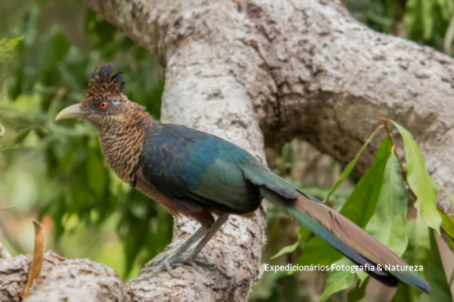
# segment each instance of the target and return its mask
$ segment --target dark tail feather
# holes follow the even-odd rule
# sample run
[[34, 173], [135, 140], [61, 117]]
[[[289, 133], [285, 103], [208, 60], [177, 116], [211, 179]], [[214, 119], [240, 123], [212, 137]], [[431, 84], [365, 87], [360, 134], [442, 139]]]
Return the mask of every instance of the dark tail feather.
[[397, 286], [399, 281], [406, 283], [427, 293], [432, 287], [415, 271], [384, 271], [385, 265], [402, 266], [408, 266], [405, 262], [377, 240], [352, 222], [322, 203], [307, 196], [301, 191], [296, 199], [287, 199], [274, 192], [274, 191], [262, 186], [260, 189], [261, 195], [274, 205], [281, 211], [300, 223], [305, 227], [315, 234], [319, 236], [356, 264], [364, 266], [368, 264], [376, 268], [378, 264], [382, 266], [382, 271], [374, 270], [365, 271], [372, 277], [386, 285], [391, 286]]

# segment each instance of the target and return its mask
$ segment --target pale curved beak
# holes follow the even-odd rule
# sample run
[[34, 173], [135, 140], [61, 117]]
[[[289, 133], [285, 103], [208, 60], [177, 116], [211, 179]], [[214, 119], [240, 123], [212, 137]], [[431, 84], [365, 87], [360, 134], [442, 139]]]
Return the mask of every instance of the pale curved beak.
[[64, 109], [57, 115], [56, 120], [59, 120], [73, 118], [81, 118], [85, 117], [86, 113], [82, 111], [80, 104], [76, 104], [68, 107]]

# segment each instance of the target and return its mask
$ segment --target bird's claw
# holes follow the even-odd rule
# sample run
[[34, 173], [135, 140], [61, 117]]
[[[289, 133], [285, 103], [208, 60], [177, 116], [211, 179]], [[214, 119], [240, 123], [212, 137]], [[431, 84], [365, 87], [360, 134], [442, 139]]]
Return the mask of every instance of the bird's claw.
[[185, 259], [183, 259], [181, 263], [189, 265], [195, 268], [198, 266], [201, 267], [212, 267], [215, 265], [212, 263], [210, 263], [203, 261], [195, 259], [192, 259], [192, 256], [191, 258]]
[[176, 278], [177, 276], [172, 268], [183, 266], [181, 265], [187, 265], [191, 266], [195, 268], [200, 267], [210, 267], [214, 266], [214, 264], [199, 260], [193, 258], [193, 255], [184, 255], [177, 257], [172, 257], [165, 259], [160, 263], [156, 266], [143, 268], [139, 273], [142, 273], [142, 275], [136, 278], [137, 282], [153, 276], [163, 271], [167, 271], [172, 277]]

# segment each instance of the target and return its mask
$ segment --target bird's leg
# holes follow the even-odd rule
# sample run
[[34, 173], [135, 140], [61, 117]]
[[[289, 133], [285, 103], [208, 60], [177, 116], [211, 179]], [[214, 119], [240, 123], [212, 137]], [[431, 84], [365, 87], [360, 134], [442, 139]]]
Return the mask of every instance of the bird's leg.
[[188, 238], [184, 243], [180, 245], [176, 251], [170, 256], [169, 255], [169, 259], [174, 259], [178, 257], [184, 253], [185, 252], [196, 242], [210, 231], [211, 230], [202, 226], [197, 230], [197, 231]]
[[194, 250], [188, 257], [184, 257], [181, 253], [182, 259], [183, 257], [182, 262], [188, 264], [193, 264], [196, 262], [196, 258], [197, 256], [203, 248], [214, 235], [220, 228], [228, 219], [229, 214], [225, 213], [218, 217], [218, 218], [202, 239], [196, 246]]
[[182, 264], [177, 262], [179, 261], [174, 261], [196, 242], [201, 238], [208, 233], [210, 229], [202, 226], [185, 241], [169, 256], [161, 261], [157, 266], [153, 267], [147, 267], [141, 270], [141, 273], [146, 273], [136, 279], [139, 280], [144, 279], [150, 277], [159, 272], [165, 269], [173, 276], [176, 277], [172, 269], [172, 266], [178, 266]]
[[[211, 264], [196, 260], [196, 257], [206, 244], [226, 221], [228, 218], [228, 214], [222, 214], [212, 225], [209, 229], [202, 226], [190, 237], [170, 256], [162, 261], [158, 266], [154, 267], [145, 268], [140, 272], [147, 272], [135, 280], [141, 280], [152, 276], [165, 269], [173, 276], [176, 277], [171, 267], [177, 267], [186, 264], [193, 266], [197, 265], [208, 266]], [[197, 245], [192, 253], [188, 255], [184, 254], [192, 245], [200, 239], [201, 237], [202, 239]]]

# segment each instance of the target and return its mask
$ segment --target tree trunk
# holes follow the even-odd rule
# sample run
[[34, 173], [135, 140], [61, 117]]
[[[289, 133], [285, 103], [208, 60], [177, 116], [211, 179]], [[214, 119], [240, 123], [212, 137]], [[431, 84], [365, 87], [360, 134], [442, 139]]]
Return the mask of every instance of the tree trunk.
[[[269, 145], [299, 137], [343, 163], [350, 161], [383, 117], [394, 119], [413, 133], [425, 156], [428, 170], [439, 184], [454, 192], [454, 160], [450, 155], [454, 147], [454, 59], [433, 50], [403, 39], [377, 33], [358, 23], [338, 1], [318, 0], [258, 0], [254, 1], [230, 0], [211, 1], [189, 0], [148, 1], [136, 0], [85, 0], [85, 3], [158, 58], [167, 71], [162, 109], [162, 121], [185, 125], [220, 136], [244, 148], [264, 162], [264, 142]], [[105, 296], [118, 297], [118, 301], [246, 301], [252, 287], [260, 276], [259, 270], [261, 251], [265, 243], [266, 208], [263, 204], [253, 220], [233, 216], [201, 253], [202, 257], [216, 265], [211, 268], [180, 267], [176, 271], [181, 277], [173, 278], [166, 272], [144, 281], [121, 284], [108, 268], [99, 271], [78, 269], [79, 260], [61, 260], [74, 269], [76, 276], [50, 271], [26, 301], [45, 301], [57, 294], [67, 295], [68, 301], [79, 301], [77, 294], [58, 286], [70, 286], [90, 295], [85, 301], [102, 301]], [[19, 301], [9, 288], [23, 288], [28, 263], [18, 256], [12, 262], [0, 261], [1, 301]], [[168, 254], [195, 230], [198, 224], [188, 219], [178, 219], [175, 224], [173, 244], [154, 259], [158, 260]], [[357, 171], [362, 174], [370, 164], [379, 142], [378, 137], [358, 163]], [[437, 205], [444, 211], [452, 213], [451, 203], [442, 192]], [[48, 260], [48, 266], [60, 266], [59, 262]], [[86, 266], [97, 267], [102, 265], [86, 262]], [[14, 272], [14, 265], [23, 269]], [[57, 255], [48, 253], [49, 260]]]

